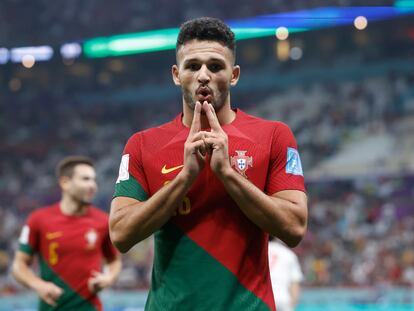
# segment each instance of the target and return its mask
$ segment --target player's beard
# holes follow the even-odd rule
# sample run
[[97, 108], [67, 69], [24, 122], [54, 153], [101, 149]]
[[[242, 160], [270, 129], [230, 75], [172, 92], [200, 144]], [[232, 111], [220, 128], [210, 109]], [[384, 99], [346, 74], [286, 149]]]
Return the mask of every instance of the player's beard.
[[[224, 92], [218, 91], [214, 92], [214, 95], [211, 102], [210, 102], [217, 113], [224, 105], [228, 96], [229, 92], [229, 91], [228, 87]], [[195, 92], [192, 92], [186, 89], [182, 88], [183, 96], [185, 103], [193, 110], [195, 109], [195, 105], [198, 100], [196, 95]], [[204, 112], [202, 109], [202, 114], [204, 114]], [[201, 104], [203, 104], [202, 101]]]

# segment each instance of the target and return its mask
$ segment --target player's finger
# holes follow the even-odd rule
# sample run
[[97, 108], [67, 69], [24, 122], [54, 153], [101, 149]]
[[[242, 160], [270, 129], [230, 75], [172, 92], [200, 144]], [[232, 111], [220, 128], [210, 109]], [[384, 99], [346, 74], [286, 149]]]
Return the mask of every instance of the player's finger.
[[206, 143], [202, 144], [201, 145], [198, 149], [199, 152], [202, 157], [204, 157], [206, 154], [207, 150], [207, 146], [204, 144]]
[[203, 140], [200, 140], [193, 142], [189, 145], [191, 152], [191, 153], [196, 154], [201, 150], [199, 149], [204, 149], [205, 151], [205, 144]]
[[198, 132], [191, 137], [191, 140], [188, 141], [193, 142], [194, 142], [198, 140], [202, 140], [206, 137], [208, 132], [204, 131], [200, 131]]
[[43, 298], [46, 303], [52, 306], [56, 306], [56, 299], [54, 299], [54, 297], [50, 294], [52, 293], [47, 293]]
[[201, 126], [200, 116], [201, 114], [201, 107], [202, 109], [200, 102], [197, 101], [195, 105], [193, 119], [190, 130], [190, 134], [191, 133], [195, 134], [196, 133], [200, 130]]
[[206, 101], [203, 104], [203, 108], [205, 112], [209, 123], [212, 130], [217, 131], [222, 131], [222, 129], [219, 122], [214, 110], [213, 106]]
[[49, 285], [47, 291], [45, 295], [52, 298], [57, 299], [62, 295], [63, 291], [63, 289], [56, 285], [52, 283], [49, 283]]
[[95, 277], [100, 275], [101, 273], [95, 270], [94, 269], [91, 273], [94, 277], [95, 275]]

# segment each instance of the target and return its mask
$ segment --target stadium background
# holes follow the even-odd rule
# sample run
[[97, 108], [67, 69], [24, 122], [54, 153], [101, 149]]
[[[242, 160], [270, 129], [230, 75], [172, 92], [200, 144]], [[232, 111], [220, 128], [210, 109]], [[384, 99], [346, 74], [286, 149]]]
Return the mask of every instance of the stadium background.
[[[79, 1], [31, 1], [8, 0], [0, 2], [0, 155], [0, 310], [34, 310], [36, 297], [13, 280], [8, 272], [20, 229], [28, 213], [38, 207], [58, 199], [59, 193], [53, 175], [54, 166], [61, 157], [70, 154], [86, 154], [97, 160], [99, 193], [94, 203], [108, 211], [123, 146], [130, 135], [136, 131], [165, 122], [181, 111], [180, 91], [171, 83], [170, 66], [175, 62], [172, 49], [120, 56], [100, 57], [88, 43], [88, 39], [160, 29], [174, 29], [189, 18], [208, 15], [222, 18], [235, 27], [248, 28], [259, 37], [239, 41], [237, 54], [242, 70], [241, 82], [232, 92], [232, 104], [260, 117], [284, 121], [291, 126], [298, 140], [309, 194], [309, 230], [303, 242], [296, 249], [305, 277], [298, 311], [329, 310], [414, 310], [414, 2], [409, 0], [392, 1], [312, 0], [235, 1], [223, 0], [202, 2], [156, 0], [151, 2], [97, 0]], [[148, 239], [123, 256], [124, 268], [115, 287], [103, 293], [106, 310], [141, 310], [149, 284], [152, 254], [152, 240]], [[46, 46], [40, 51], [17, 51], [13, 47]], [[288, 38], [282, 41], [283, 26], [290, 30]], [[365, 16], [368, 24], [365, 29], [363, 18], [354, 23], [357, 16]]]

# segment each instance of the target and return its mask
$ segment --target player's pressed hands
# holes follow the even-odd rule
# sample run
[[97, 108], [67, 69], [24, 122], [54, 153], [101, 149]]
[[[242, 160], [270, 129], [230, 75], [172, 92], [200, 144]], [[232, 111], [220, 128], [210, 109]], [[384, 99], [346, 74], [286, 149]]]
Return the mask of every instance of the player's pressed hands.
[[56, 306], [57, 301], [62, 294], [63, 292], [62, 288], [58, 287], [58, 286], [51, 282], [41, 281], [36, 287], [35, 289], [39, 297], [48, 304], [54, 306]]
[[228, 137], [222, 128], [220, 124], [214, 109], [212, 105], [207, 102], [204, 102], [202, 107], [207, 117], [211, 130], [210, 132], [204, 132], [205, 137], [204, 139], [209, 156], [210, 160], [210, 166], [213, 172], [219, 177], [224, 175], [232, 170], [229, 160], [228, 149]]
[[205, 163], [205, 159], [206, 149], [204, 139], [206, 132], [200, 131], [201, 127], [201, 111], [202, 107], [200, 102], [196, 102], [193, 119], [188, 137], [184, 145], [184, 167], [180, 174], [186, 174], [192, 181], [196, 178], [203, 168]]

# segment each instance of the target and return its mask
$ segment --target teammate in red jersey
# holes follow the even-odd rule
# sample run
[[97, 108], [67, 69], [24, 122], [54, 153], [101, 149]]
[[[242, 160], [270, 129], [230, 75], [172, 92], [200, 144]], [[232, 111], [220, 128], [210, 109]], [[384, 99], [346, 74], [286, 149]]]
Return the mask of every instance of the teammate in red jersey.
[[124, 149], [110, 215], [110, 234], [115, 245], [124, 252], [155, 232], [155, 253], [151, 287], [145, 310], [275, 310], [269, 271], [267, 247], [269, 234], [276, 236], [292, 247], [298, 244], [305, 233], [307, 224], [307, 200], [302, 169], [295, 139], [289, 128], [283, 123], [256, 118], [230, 106], [230, 88], [238, 83], [241, 68], [235, 64], [235, 42], [233, 33], [222, 21], [212, 18], [200, 18], [182, 24], [178, 38], [176, 52], [177, 64], [172, 66], [172, 76], [175, 84], [182, 88], [183, 112], [169, 123], [137, 133], [130, 138]]
[[[62, 192], [62, 197], [59, 203], [34, 211], [29, 216], [20, 236], [20, 246], [15, 255], [12, 271], [16, 280], [35, 291], [40, 296], [39, 310], [102, 310], [102, 306], [97, 294], [101, 290], [113, 284], [121, 270], [121, 260], [119, 254], [110, 242], [108, 228], [108, 215], [90, 204], [97, 190], [94, 165], [88, 157], [73, 156], [62, 159], [57, 168], [57, 175]], [[35, 254], [37, 253], [41, 276], [37, 276], [30, 267]], [[100, 272], [105, 259], [107, 266], [107, 272]]]

